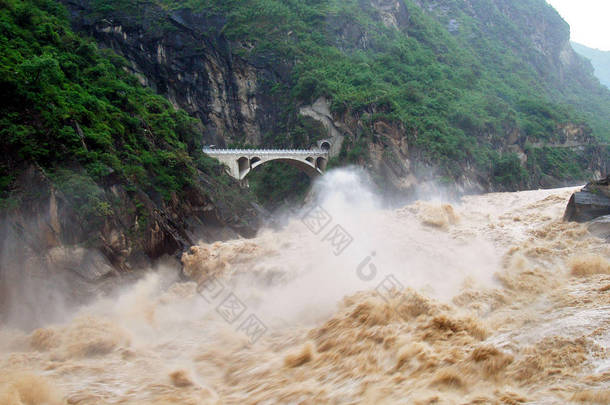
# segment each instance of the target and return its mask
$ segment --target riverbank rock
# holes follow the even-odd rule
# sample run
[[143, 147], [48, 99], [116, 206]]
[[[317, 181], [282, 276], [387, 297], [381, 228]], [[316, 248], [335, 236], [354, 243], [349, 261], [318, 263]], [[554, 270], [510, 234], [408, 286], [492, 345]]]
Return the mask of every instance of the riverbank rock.
[[76, 168], [59, 181], [34, 163], [18, 170], [19, 174], [9, 196], [0, 211], [0, 323], [10, 321], [15, 325], [25, 328], [37, 327], [60, 318], [64, 308], [83, 303], [103, 290], [134, 276], [139, 270], [149, 268], [164, 257], [178, 257], [198, 240], [214, 241], [225, 235], [229, 238], [254, 235], [258, 221], [257, 213], [249, 207], [247, 199], [226, 194], [238, 184], [223, 185], [211, 175], [198, 172], [192, 183], [166, 199], [153, 190], [145, 190], [133, 187], [120, 177], [106, 177], [96, 183], [84, 170]]
[[610, 175], [604, 179], [588, 183], [582, 190], [573, 194], [568, 203], [564, 216], [564, 220], [569, 221], [582, 222], [586, 222], [602, 216], [610, 215]]

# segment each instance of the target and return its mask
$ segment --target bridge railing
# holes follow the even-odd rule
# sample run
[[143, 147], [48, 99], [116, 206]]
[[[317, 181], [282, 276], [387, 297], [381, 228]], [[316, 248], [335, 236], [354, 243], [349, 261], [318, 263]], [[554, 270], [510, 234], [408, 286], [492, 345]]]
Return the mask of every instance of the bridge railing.
[[327, 154], [328, 151], [320, 148], [308, 149], [219, 149], [203, 147], [203, 152], [207, 154], [262, 154], [260, 155], [269, 154]]

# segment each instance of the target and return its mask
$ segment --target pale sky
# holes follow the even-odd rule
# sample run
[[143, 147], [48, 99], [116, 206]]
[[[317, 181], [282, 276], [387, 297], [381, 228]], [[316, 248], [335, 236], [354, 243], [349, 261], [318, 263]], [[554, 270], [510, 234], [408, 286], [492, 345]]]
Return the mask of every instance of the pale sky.
[[589, 47], [603, 50], [610, 51], [610, 0], [547, 0], [547, 2], [553, 6], [568, 23], [571, 29], [571, 40]]

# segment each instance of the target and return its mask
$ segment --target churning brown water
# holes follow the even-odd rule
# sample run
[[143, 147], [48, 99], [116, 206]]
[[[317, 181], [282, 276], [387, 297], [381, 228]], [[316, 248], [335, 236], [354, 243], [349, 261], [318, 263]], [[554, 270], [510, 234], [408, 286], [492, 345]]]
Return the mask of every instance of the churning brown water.
[[467, 197], [452, 204], [424, 200], [395, 210], [382, 210], [357, 174], [345, 170], [329, 173], [316, 187], [312, 205], [286, 219], [279, 229], [262, 231], [256, 239], [196, 245], [182, 257], [185, 272], [193, 281], [179, 281], [172, 269], [158, 269], [139, 282], [67, 315], [65, 323], [48, 325], [27, 334], [4, 325], [0, 331], [0, 404], [319, 404], [517, 404], [610, 403], [610, 246], [589, 234], [583, 226], [560, 220], [572, 189], [543, 190]]

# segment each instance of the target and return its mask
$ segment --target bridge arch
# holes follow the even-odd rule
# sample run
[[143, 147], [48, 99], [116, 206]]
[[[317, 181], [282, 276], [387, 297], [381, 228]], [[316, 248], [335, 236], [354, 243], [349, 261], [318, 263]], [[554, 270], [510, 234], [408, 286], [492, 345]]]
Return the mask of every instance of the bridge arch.
[[326, 167], [325, 158], [317, 158], [315, 161], [313, 157], [309, 157], [304, 160], [284, 157], [272, 157], [264, 160], [259, 159], [250, 165], [248, 169], [243, 172], [240, 169], [240, 176], [239, 180], [245, 179], [250, 172], [256, 168], [266, 163], [275, 161], [278, 162], [283, 162], [302, 171], [310, 177], [314, 177], [323, 174], [323, 169], [320, 169], [318, 161], [322, 159], [324, 160], [323, 166]]

